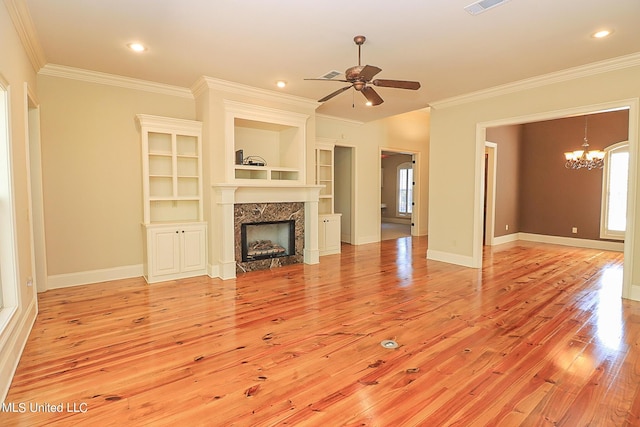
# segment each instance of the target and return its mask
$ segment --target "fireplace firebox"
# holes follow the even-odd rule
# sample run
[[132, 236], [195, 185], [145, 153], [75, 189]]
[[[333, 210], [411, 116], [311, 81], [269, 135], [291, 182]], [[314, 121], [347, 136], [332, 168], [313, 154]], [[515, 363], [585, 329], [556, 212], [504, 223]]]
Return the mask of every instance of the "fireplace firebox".
[[295, 254], [295, 220], [284, 220], [282, 221], [273, 221], [253, 223], [245, 223], [241, 224], [241, 240], [242, 262], [290, 256]]

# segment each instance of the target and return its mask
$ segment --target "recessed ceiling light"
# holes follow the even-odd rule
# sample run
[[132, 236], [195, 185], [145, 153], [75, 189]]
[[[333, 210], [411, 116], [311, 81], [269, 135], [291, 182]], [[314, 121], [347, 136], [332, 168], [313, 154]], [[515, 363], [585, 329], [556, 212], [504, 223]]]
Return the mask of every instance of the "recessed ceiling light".
[[603, 38], [608, 36], [611, 35], [612, 31], [610, 30], [601, 30], [599, 31], [598, 31], [593, 34], [592, 33], [592, 37], [597, 38]]
[[131, 43], [127, 45], [130, 49], [136, 52], [142, 52], [146, 50], [145, 46], [139, 43]]
[[279, 88], [283, 88], [285, 87], [287, 83], [285, 81], [281, 80], [280, 80], [276, 82], [277, 87]]

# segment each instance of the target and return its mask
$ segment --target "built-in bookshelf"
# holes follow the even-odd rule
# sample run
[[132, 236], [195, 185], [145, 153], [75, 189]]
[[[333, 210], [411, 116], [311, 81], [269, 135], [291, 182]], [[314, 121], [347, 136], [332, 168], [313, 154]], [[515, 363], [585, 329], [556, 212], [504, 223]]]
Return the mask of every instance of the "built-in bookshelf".
[[137, 115], [141, 131], [143, 202], [143, 230], [146, 242], [144, 258], [144, 276], [148, 283], [206, 274], [206, 254], [207, 226], [203, 219], [202, 144], [201, 122], [146, 115]]
[[201, 129], [201, 122], [145, 115], [137, 115], [141, 128], [143, 171], [144, 224], [168, 222], [203, 221], [202, 199]]

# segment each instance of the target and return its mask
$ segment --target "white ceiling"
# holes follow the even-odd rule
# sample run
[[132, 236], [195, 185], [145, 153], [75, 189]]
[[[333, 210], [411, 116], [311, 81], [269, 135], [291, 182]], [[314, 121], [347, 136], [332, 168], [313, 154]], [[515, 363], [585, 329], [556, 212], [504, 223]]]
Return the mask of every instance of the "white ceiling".
[[[332, 70], [343, 71], [357, 63], [357, 49], [352, 37], [361, 34], [368, 38], [362, 49], [362, 62], [383, 68], [376, 78], [420, 81], [423, 87], [417, 91], [386, 88], [375, 88], [385, 101], [381, 106], [365, 107], [363, 95], [348, 90], [320, 106], [319, 113], [356, 120], [367, 121], [425, 107], [431, 102], [532, 77], [640, 51], [640, 0], [512, 0], [476, 16], [469, 15], [464, 9], [473, 0], [352, 0], [346, 1], [258, 0], [25, 0], [47, 63], [103, 72], [189, 88], [202, 75], [276, 91], [275, 82], [280, 79], [288, 82], [285, 93], [316, 100], [342, 87], [343, 83], [303, 80], [318, 77]], [[134, 40], [144, 43], [149, 49], [141, 54], [132, 53], [125, 45]], [[593, 39], [590, 34], [604, 27], [615, 30], [607, 39]]]

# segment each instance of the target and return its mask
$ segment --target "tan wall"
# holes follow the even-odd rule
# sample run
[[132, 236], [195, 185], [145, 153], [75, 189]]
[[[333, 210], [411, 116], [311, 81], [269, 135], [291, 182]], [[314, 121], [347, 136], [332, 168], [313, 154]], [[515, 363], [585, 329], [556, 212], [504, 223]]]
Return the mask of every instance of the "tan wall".
[[[28, 106], [27, 90], [35, 94], [36, 80], [35, 73], [19, 39], [4, 3], [0, 3], [0, 77], [9, 85], [8, 107], [9, 113], [9, 128], [7, 132], [10, 138], [10, 156], [12, 179], [13, 214], [15, 225], [12, 230], [15, 237], [15, 264], [8, 267], [6, 254], [2, 250], [3, 277], [2, 288], [17, 289], [17, 293], [13, 292], [15, 299], [15, 312], [4, 328], [0, 330], [0, 400], [4, 400], [12, 377], [36, 314], [36, 285], [31, 287], [27, 286], [27, 280], [36, 274], [31, 259], [32, 248], [30, 235], [31, 231], [28, 184], [29, 180], [28, 154], [27, 115]], [[2, 222], [2, 231], [5, 232], [7, 203], [3, 199]], [[7, 235], [3, 235], [4, 248], [8, 242]], [[11, 281], [6, 280], [7, 272], [12, 277]], [[5, 298], [4, 305], [12, 302]]]
[[[489, 127], [494, 123], [508, 122], [517, 123], [520, 117], [552, 116], [554, 112], [586, 110], [600, 106], [627, 104], [636, 105], [640, 92], [640, 67], [634, 66], [568, 80], [564, 79], [541, 87], [510, 91], [487, 98], [474, 99], [461, 103], [434, 103], [431, 112], [430, 181], [429, 252], [441, 259], [445, 256], [461, 264], [472, 265], [478, 258], [479, 244], [477, 229], [479, 213], [476, 209], [481, 191], [476, 181], [477, 169], [481, 164], [478, 160], [478, 144], [482, 144], [485, 137], [483, 125]], [[640, 290], [640, 257], [635, 256], [631, 262], [632, 267], [628, 273], [633, 292]], [[638, 112], [634, 111], [630, 117], [631, 129], [630, 142], [637, 145], [638, 135]], [[633, 207], [640, 191], [635, 164], [633, 164], [630, 180], [634, 181]], [[640, 231], [629, 236], [631, 240], [629, 247], [633, 254], [640, 250]], [[636, 211], [634, 219], [640, 230], [640, 212]]]
[[143, 251], [141, 225], [143, 212], [140, 134], [135, 119], [137, 113], [188, 119], [195, 119], [195, 104], [193, 99], [42, 75], [38, 79], [40, 100], [42, 104], [41, 121], [43, 182], [48, 276], [129, 266], [142, 264]]

